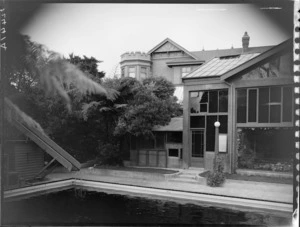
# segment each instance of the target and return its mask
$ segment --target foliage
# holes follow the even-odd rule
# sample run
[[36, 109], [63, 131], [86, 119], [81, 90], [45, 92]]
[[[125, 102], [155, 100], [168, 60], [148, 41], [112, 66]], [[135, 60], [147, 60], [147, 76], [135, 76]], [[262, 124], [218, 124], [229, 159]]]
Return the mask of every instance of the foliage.
[[216, 153], [214, 163], [214, 167], [213, 171], [210, 171], [207, 177], [207, 185], [213, 187], [218, 187], [223, 185], [225, 181], [224, 165], [224, 161], [221, 155]]
[[[288, 152], [291, 150], [292, 142], [289, 138], [293, 133], [292, 129], [288, 128], [273, 129], [265, 128], [244, 128], [242, 129], [238, 129], [237, 136], [237, 149], [238, 159], [237, 166], [238, 168], [251, 169], [265, 170], [287, 172], [292, 170], [292, 152]], [[282, 149], [286, 149], [286, 152], [282, 153]], [[269, 143], [265, 141], [272, 141], [272, 144]], [[284, 146], [282, 143], [284, 140]]]
[[150, 78], [143, 81], [143, 83], [133, 89], [133, 99], [129, 100], [128, 105], [125, 109], [124, 113], [119, 117], [117, 125], [115, 131], [115, 135], [121, 135], [130, 134], [135, 136], [144, 135], [152, 135], [152, 128], [156, 125], [165, 125], [169, 123], [172, 117], [179, 116], [181, 107], [177, 102], [176, 104], [176, 99], [172, 96], [175, 90], [173, 84], [169, 82], [163, 78], [157, 77], [159, 78]]
[[163, 100], [168, 99], [174, 95], [175, 88], [171, 82], [167, 80], [162, 77], [149, 77], [143, 80], [143, 85], [147, 86], [158, 98]]
[[292, 160], [289, 162], [279, 162], [275, 163], [265, 162], [255, 163], [253, 167], [253, 169], [266, 170], [274, 171], [279, 172], [292, 172], [293, 170]]
[[[103, 80], [102, 84], [106, 89], [109, 95], [111, 90], [117, 90], [120, 95], [118, 98], [113, 101], [102, 97], [94, 97], [91, 101], [83, 104], [81, 113], [83, 119], [87, 122], [96, 122], [99, 127], [97, 132], [99, 143], [109, 146], [110, 140], [118, 141], [119, 147], [119, 155], [124, 156], [124, 152], [125, 142], [129, 140], [129, 135], [146, 135], [151, 136], [153, 126], [158, 125], [164, 125], [170, 122], [171, 117], [176, 116], [181, 113], [181, 107], [172, 96], [174, 90], [174, 86], [162, 78], [152, 78], [150, 83], [140, 82], [133, 78], [128, 77], [126, 78], [111, 78]], [[160, 94], [159, 90], [164, 93], [168, 90], [169, 96]]]
[[118, 142], [114, 142], [107, 143], [107, 142], [105, 143], [100, 143], [98, 150], [99, 150], [98, 158], [100, 166], [101, 165], [121, 165], [123, 164], [122, 159], [122, 155], [120, 151]]
[[[71, 100], [69, 92], [74, 89], [80, 94], [99, 94], [106, 95], [107, 93], [105, 89], [98, 83], [92, 80], [76, 66], [65, 59], [57, 53], [49, 50], [43, 45], [30, 41], [29, 37], [17, 34], [10, 34], [11, 41], [9, 41], [12, 48], [9, 48], [7, 59], [8, 64], [5, 68], [6, 73], [9, 75], [9, 83], [15, 87], [19, 91], [25, 86], [27, 90], [33, 86], [39, 86], [49, 95], [54, 97], [57, 95], [62, 99], [70, 111], [71, 107]], [[115, 92], [115, 96], [111, 96], [110, 98], [114, 98], [118, 95]]]
[[69, 58], [67, 60], [71, 63], [77, 66], [82, 72], [86, 73], [86, 75], [95, 81], [99, 83], [101, 83], [101, 79], [104, 78], [105, 74], [103, 71], [99, 72], [97, 68], [97, 64], [102, 62], [93, 57], [90, 57], [90, 58], [84, 55], [83, 54], [83, 58], [77, 55], [75, 55], [72, 53], [73, 54], [69, 54]]

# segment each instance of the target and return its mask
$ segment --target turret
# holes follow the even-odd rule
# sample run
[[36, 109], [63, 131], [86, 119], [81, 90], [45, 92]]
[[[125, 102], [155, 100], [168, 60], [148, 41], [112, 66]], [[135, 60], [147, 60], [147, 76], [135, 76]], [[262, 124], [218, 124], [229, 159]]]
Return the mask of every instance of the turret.
[[120, 61], [121, 69], [121, 77], [132, 77], [138, 79], [136, 80], [141, 80], [145, 78], [150, 76], [151, 72], [151, 56], [146, 53], [138, 51], [134, 52], [127, 52], [121, 55], [121, 63]]

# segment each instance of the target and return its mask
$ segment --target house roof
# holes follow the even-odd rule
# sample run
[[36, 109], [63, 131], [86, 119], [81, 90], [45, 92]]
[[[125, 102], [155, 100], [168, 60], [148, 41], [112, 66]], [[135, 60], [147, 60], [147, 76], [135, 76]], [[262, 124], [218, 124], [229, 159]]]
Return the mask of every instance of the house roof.
[[195, 78], [204, 77], [219, 76], [232, 69], [255, 57], [259, 55], [261, 53], [251, 53], [253, 54], [232, 55], [231, 56], [219, 57], [214, 58], [201, 66], [197, 69], [183, 77], [183, 79], [188, 78]]
[[[192, 51], [190, 52], [196, 56], [198, 60], [207, 61], [208, 61], [216, 57], [221, 57], [226, 56], [243, 54], [243, 48], [233, 48], [229, 49], [224, 49], [210, 50], [196, 51]], [[245, 53], [249, 54], [252, 53], [261, 53], [266, 51], [272, 48], [274, 46], [261, 46], [259, 47], [249, 47]]]
[[[291, 39], [274, 46], [257, 47], [249, 48], [246, 52], [241, 54], [242, 48], [236, 49], [230, 49], [233, 51], [225, 50], [220, 51], [222, 52], [216, 53], [220, 56], [213, 58], [209, 61], [204, 64], [181, 79], [197, 78], [206, 77], [220, 76], [222, 80], [224, 80], [235, 75], [241, 71], [253, 66], [266, 59], [277, 54], [287, 48], [292, 43]], [[205, 56], [207, 57], [210, 55], [208, 54]]]
[[167, 38], [158, 44], [153, 48], [149, 51], [148, 51], [147, 55], [148, 53], [149, 55], [159, 48], [161, 47], [168, 42], [175, 46], [176, 47], [181, 50], [194, 59], [197, 60], [197, 57], [193, 54], [178, 44], [172, 40], [168, 38]]
[[176, 118], [171, 118], [171, 120], [168, 125], [162, 126], [155, 126], [153, 129], [153, 131], [183, 131], [183, 117], [174, 117]]

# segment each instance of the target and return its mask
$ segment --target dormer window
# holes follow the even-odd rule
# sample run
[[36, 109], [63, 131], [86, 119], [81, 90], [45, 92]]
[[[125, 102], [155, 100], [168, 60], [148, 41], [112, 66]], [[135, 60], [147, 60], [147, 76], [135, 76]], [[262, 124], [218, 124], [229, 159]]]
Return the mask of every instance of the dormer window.
[[183, 77], [188, 74], [192, 71], [192, 68], [190, 67], [183, 67], [181, 71], [181, 76]]

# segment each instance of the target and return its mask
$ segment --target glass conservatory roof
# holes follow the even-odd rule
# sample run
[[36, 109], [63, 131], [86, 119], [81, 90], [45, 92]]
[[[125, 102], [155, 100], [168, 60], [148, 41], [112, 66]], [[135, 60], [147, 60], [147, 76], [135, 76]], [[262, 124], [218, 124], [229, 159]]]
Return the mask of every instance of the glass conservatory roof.
[[237, 67], [251, 59], [259, 55], [261, 53], [253, 53], [249, 54], [233, 55], [227, 56], [223, 56], [214, 58], [201, 66], [194, 71], [187, 75], [182, 78], [193, 78], [204, 77], [215, 76], [219, 76]]

